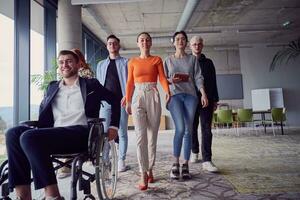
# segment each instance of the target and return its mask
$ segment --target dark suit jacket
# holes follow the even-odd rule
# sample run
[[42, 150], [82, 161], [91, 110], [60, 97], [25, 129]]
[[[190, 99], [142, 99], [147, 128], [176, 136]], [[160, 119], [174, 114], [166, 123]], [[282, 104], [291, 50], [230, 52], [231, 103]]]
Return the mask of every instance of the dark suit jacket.
[[[112, 126], [119, 127], [120, 113], [120, 102], [115, 97], [112, 92], [108, 90], [101, 85], [98, 80], [93, 78], [92, 79], [79, 78], [80, 87], [84, 104], [85, 109], [85, 113], [88, 119], [91, 118], [99, 118], [100, 105], [102, 100], [106, 101], [111, 104], [112, 110], [111, 121], [110, 125]], [[46, 94], [40, 106], [40, 112], [38, 122], [38, 127], [43, 128], [49, 127], [53, 127], [54, 123], [53, 115], [52, 110], [52, 103], [59, 89], [59, 85], [60, 81], [52, 81], [48, 86]]]
[[[198, 60], [201, 68], [201, 72], [204, 79], [204, 85], [205, 91], [207, 95], [208, 100], [210, 104], [214, 102], [218, 102], [219, 100], [218, 92], [217, 88], [216, 75], [215, 67], [211, 59], [207, 58], [206, 57], [204, 54], [201, 54], [200, 58]], [[198, 95], [200, 96], [200, 91]]]

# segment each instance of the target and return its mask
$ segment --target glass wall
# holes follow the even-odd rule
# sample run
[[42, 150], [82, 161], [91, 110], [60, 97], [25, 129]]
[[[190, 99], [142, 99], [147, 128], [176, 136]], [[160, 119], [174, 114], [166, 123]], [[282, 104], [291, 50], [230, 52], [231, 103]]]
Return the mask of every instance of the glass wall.
[[[31, 77], [36, 74], [43, 74], [45, 68], [44, 63], [45, 63], [44, 42], [44, 28], [44, 7], [40, 4], [33, 0], [31, 0], [31, 18], [30, 41], [30, 73]], [[38, 117], [38, 113], [39, 105], [43, 97], [43, 91], [39, 89], [35, 83], [31, 82], [30, 87], [30, 119], [35, 121]]]
[[[30, 77], [34, 74], [43, 74], [45, 67], [45, 58], [52, 58], [56, 56], [55, 52], [56, 28], [55, 24], [56, 20], [56, 0], [29, 0], [31, 13], [25, 12], [30, 10], [21, 6], [28, 5], [27, 2], [22, 1], [4, 0], [0, 0], [0, 28], [1, 32], [0, 41], [1, 46], [0, 51], [0, 163], [5, 158], [4, 153], [5, 148], [4, 143], [4, 134], [7, 129], [12, 127], [17, 124], [19, 120], [37, 119], [38, 113], [38, 107], [41, 101], [44, 92], [40, 90], [33, 84], [28, 85], [30, 81]], [[48, 25], [48, 39], [47, 48], [45, 44], [45, 35], [46, 25]], [[19, 22], [26, 22], [30, 19], [30, 33], [27, 25]], [[24, 92], [23, 84], [29, 90]], [[49, 51], [46, 57], [45, 53], [46, 48]], [[20, 16], [19, 21], [14, 16]], [[44, 20], [47, 13], [48, 20]], [[20, 6], [14, 5], [14, 3], [20, 4]], [[26, 55], [21, 53], [25, 51]], [[29, 103], [30, 105], [30, 114], [29, 111]], [[19, 45], [18, 49], [15, 47]]]
[[[0, 143], [3, 143], [3, 134], [6, 129], [13, 126], [13, 105], [14, 83], [14, 1], [10, 1], [0, 0], [0, 27], [1, 33], [0, 42], [1, 46], [0, 51]], [[0, 156], [3, 154], [2, 150], [0, 147]]]
[[85, 54], [85, 57], [87, 61], [90, 65], [93, 71], [96, 72], [97, 63], [101, 60], [105, 59], [108, 55], [108, 52], [104, 43], [95, 38], [95, 36], [90, 33], [87, 28], [84, 27], [83, 32], [83, 50]]
[[0, 42], [1, 46], [0, 51], [0, 164], [6, 157], [5, 153], [4, 138], [4, 134], [5, 130], [13, 126], [13, 111], [14, 78], [14, 1], [10, 1], [0, 0], [0, 27], [1, 33]]

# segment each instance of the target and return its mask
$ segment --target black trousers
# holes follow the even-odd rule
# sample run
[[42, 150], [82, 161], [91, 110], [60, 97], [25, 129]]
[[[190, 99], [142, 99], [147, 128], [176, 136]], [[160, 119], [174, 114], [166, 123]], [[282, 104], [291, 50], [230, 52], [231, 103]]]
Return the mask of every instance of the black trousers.
[[13, 188], [17, 185], [29, 185], [31, 177], [31, 169], [32, 172], [35, 188], [39, 189], [52, 184], [56, 184], [57, 182], [52, 162], [50, 155], [55, 154], [66, 154], [83, 152], [87, 150], [88, 140], [88, 126], [76, 126], [63, 127], [49, 128], [31, 128], [23, 126], [19, 126], [9, 129], [6, 134], [6, 144], [8, 157], [9, 173], [9, 187]]
[[199, 153], [198, 129], [199, 122], [199, 118], [200, 116], [201, 128], [201, 148], [202, 158], [204, 162], [207, 161], [211, 161], [212, 153], [211, 147], [212, 145], [212, 136], [211, 127], [214, 108], [213, 107], [213, 102], [209, 102], [209, 105], [203, 109], [201, 104], [199, 103], [196, 110], [195, 115], [193, 126], [192, 139], [192, 152], [195, 153]]

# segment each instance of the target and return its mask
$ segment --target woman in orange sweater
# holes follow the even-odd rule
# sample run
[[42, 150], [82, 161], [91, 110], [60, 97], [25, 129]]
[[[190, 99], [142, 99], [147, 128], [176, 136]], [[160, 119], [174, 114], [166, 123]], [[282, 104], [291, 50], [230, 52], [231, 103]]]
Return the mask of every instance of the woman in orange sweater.
[[137, 154], [141, 176], [141, 180], [139, 186], [139, 190], [146, 190], [148, 187], [148, 182], [150, 183], [154, 182], [153, 174], [152, 170], [155, 163], [157, 138], [160, 121], [161, 109], [160, 97], [156, 86], [158, 77], [163, 88], [167, 95], [166, 100], [168, 102], [170, 95], [168, 83], [164, 73], [162, 61], [160, 57], [150, 55], [150, 49], [152, 45], [152, 39], [148, 32], [141, 32], [137, 38], [137, 44], [140, 50], [140, 56], [138, 57], [131, 58], [128, 63], [128, 77], [126, 89], [126, 110], [128, 114], [132, 114], [133, 122], [134, 123], [137, 140]]

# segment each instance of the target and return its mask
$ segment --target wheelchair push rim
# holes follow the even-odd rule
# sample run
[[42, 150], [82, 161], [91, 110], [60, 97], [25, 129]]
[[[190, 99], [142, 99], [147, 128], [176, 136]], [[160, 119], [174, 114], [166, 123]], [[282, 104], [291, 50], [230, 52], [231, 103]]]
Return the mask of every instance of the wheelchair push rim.
[[101, 151], [99, 152], [99, 156], [96, 160], [96, 165], [95, 169], [96, 175], [96, 183], [98, 195], [100, 198], [100, 196], [105, 199], [113, 199], [116, 190], [117, 180], [117, 154], [116, 147], [114, 141], [109, 141], [105, 136], [103, 143], [100, 147]]

